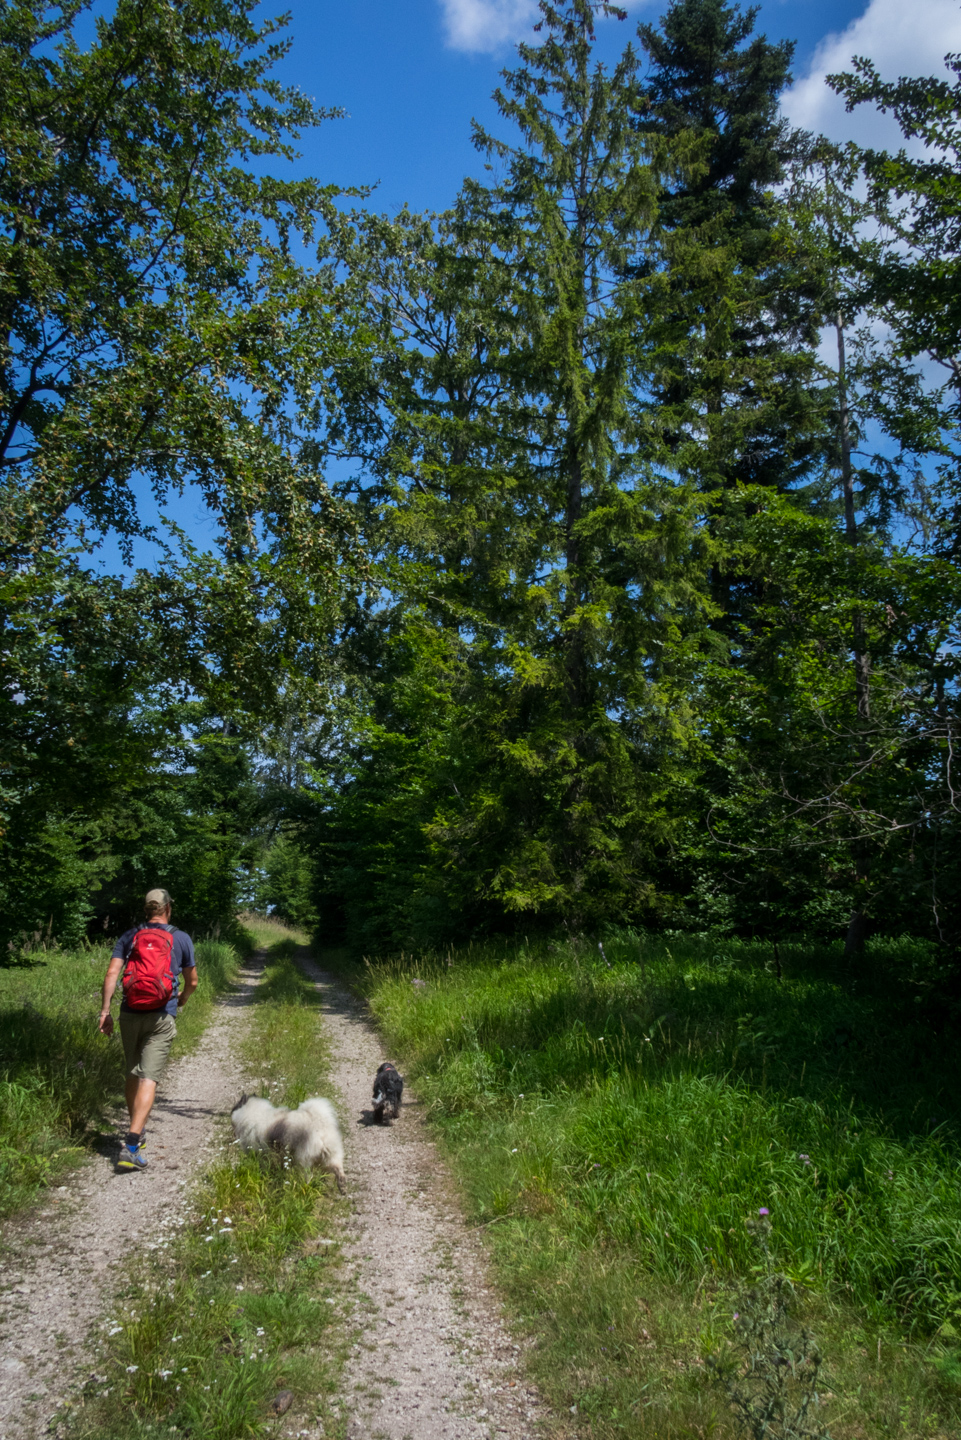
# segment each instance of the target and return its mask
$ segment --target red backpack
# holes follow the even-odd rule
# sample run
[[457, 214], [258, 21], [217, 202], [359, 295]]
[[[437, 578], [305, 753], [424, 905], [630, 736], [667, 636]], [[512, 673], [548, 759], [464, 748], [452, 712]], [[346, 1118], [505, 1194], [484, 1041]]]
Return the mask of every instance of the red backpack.
[[135, 932], [123, 977], [124, 1004], [131, 1010], [155, 1010], [163, 1008], [175, 993], [176, 981], [172, 962], [173, 934], [164, 927], [147, 926]]

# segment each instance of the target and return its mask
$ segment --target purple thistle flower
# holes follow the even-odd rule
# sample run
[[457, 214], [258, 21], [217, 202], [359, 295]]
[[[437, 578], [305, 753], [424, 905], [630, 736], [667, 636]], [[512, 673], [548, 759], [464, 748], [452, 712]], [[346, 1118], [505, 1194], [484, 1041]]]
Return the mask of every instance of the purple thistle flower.
[[766, 1216], [770, 1213], [769, 1209], [765, 1207], [761, 1207], [758, 1213], [762, 1216]]

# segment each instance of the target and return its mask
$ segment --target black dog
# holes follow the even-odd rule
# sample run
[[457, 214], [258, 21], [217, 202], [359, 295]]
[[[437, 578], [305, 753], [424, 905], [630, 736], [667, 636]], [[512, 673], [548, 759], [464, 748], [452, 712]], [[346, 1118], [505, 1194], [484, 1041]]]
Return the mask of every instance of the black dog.
[[378, 1067], [373, 1088], [374, 1118], [377, 1123], [389, 1122], [399, 1117], [404, 1081], [391, 1062], [384, 1062]]

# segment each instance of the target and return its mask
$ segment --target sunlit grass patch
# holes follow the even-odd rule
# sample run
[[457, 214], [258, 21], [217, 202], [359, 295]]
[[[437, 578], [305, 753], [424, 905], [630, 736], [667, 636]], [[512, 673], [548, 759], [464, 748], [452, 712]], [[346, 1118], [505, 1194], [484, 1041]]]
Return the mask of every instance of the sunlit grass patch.
[[262, 1081], [257, 1091], [279, 1103], [276, 1096], [283, 1094], [285, 1104], [296, 1105], [310, 1095], [324, 1092], [318, 1089], [319, 1077], [327, 1075], [329, 1056], [325, 1036], [319, 1025], [321, 1000], [318, 992], [293, 961], [300, 937], [295, 933], [288, 932], [282, 939], [273, 939], [261, 982], [254, 994], [256, 1023], [245, 1046], [245, 1056]]
[[[105, 1325], [103, 1360], [66, 1424], [76, 1437], [137, 1437], [157, 1433], [220, 1440], [277, 1433], [319, 1421], [327, 1436], [338, 1436], [340, 1421], [330, 1410], [345, 1345], [340, 1309], [339, 1231], [341, 1207], [329, 1176], [309, 1176], [260, 1156], [243, 1154], [230, 1144], [225, 1126], [225, 1150], [179, 1215], [165, 1217], [156, 1250], [131, 1262], [131, 1278]], [[326, 1056], [311, 988], [291, 961], [291, 938], [278, 940], [275, 929], [264, 978], [249, 1011], [251, 1027], [244, 1046], [247, 1064], [267, 1082], [257, 1088], [281, 1103], [297, 1103], [300, 1093], [324, 1091]], [[294, 1393], [291, 1409], [280, 1422], [273, 1417], [270, 1403], [285, 1389]]]
[[489, 1238], [502, 1284], [537, 1342], [535, 1369], [558, 1405], [590, 1419], [592, 1436], [730, 1434], [727, 1406], [705, 1380], [703, 1359], [730, 1338], [733, 1308], [757, 1258], [744, 1221], [762, 1207], [771, 1210], [775, 1261], [791, 1277], [826, 1349], [835, 1394], [830, 1415], [835, 1440], [843, 1436], [948, 1434], [961, 1419], [961, 1390], [949, 1376], [961, 1323], [961, 1171], [950, 1037], [937, 1038], [894, 988], [840, 985], [825, 957], [782, 946], [783, 980], [761, 947], [685, 939], [660, 944], [630, 936], [605, 941], [606, 960], [591, 943], [498, 947], [394, 959], [354, 973], [451, 1150], [471, 1215]]

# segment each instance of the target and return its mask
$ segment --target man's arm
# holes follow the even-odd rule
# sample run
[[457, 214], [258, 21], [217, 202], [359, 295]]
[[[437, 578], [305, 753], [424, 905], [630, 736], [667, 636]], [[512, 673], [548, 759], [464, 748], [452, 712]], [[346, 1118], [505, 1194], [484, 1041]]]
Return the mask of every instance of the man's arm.
[[197, 987], [198, 981], [196, 966], [190, 965], [183, 968], [182, 973], [184, 984], [178, 998], [178, 1009], [182, 1007]]
[[114, 1020], [109, 1010], [116, 986], [125, 962], [123, 956], [113, 956], [110, 962], [103, 982], [102, 1005], [99, 1021], [99, 1030], [104, 1034], [110, 1037], [114, 1028]]

